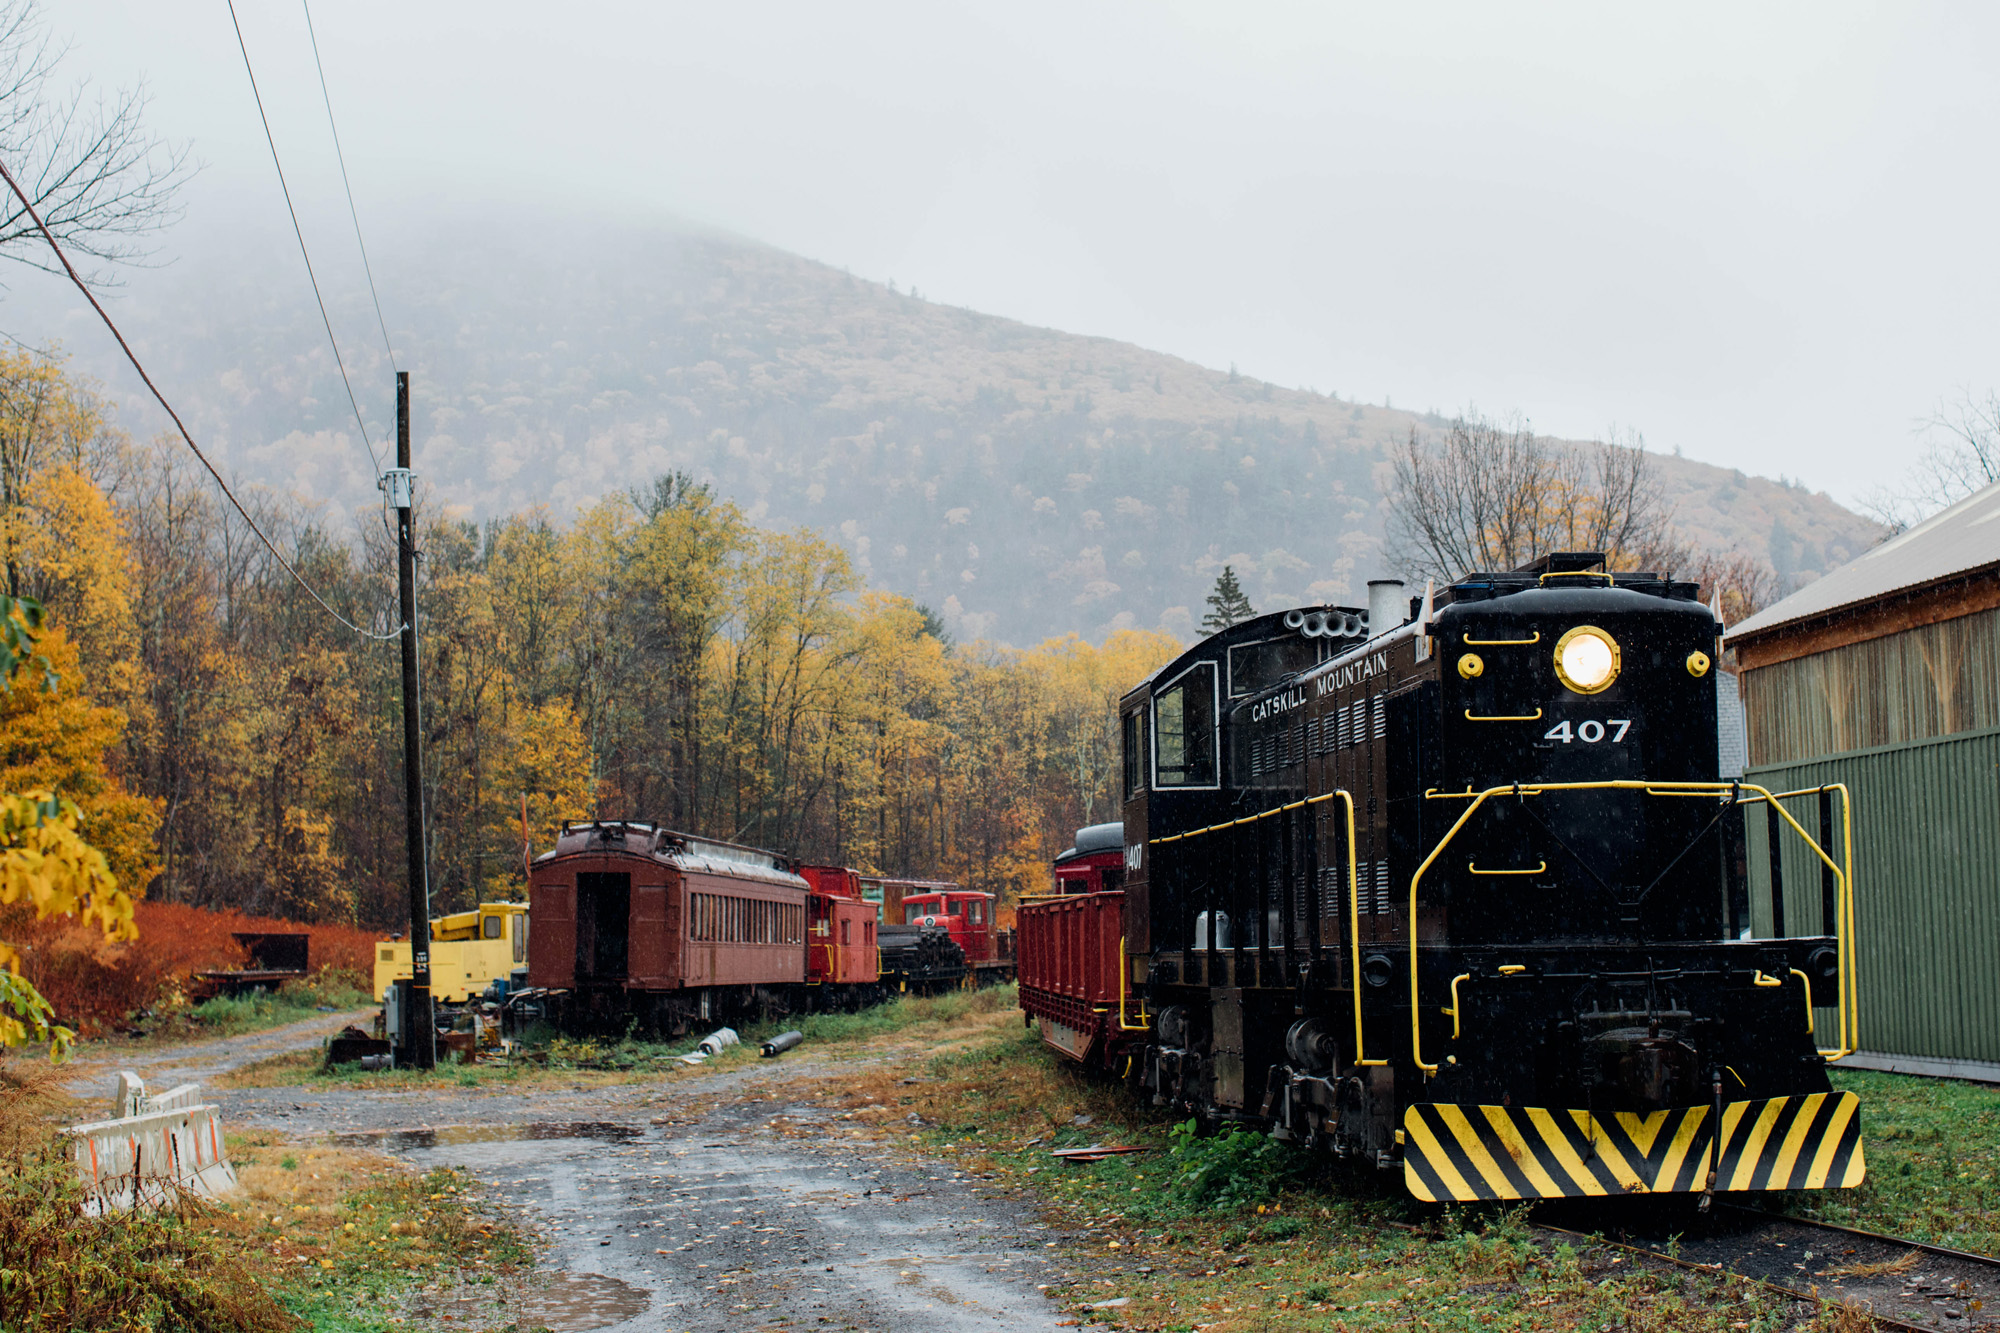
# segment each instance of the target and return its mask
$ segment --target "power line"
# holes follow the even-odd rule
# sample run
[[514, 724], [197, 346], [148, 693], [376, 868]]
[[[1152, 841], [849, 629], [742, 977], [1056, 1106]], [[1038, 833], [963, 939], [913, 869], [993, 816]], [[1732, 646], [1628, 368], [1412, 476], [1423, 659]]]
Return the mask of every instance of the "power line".
[[369, 262], [340, 142], [325, 75], [310, 14], [309, 0], [301, 0], [307, 25], [333, 141], [360, 253], [385, 347], [392, 369], [397, 369], [393, 348], [379, 301]]
[[288, 186], [245, 42], [232, 0], [227, 1], [246, 69], [288, 210], [326, 330], [336, 358], [336, 363], [377, 478], [381, 475], [381, 464], [369, 436], [345, 367], [309, 254]]
[[297, 584], [330, 616], [362, 637], [377, 641], [398, 637], [405, 627], [400, 626], [386, 634], [375, 634], [349, 621], [320, 596], [256, 523], [194, 440], [173, 407], [159, 390], [111, 318], [79, 274], [2, 159], [0, 162], [0, 177], [13, 192], [50, 245], [68, 275], [104, 323], [147, 388], [174, 423], [184, 441], [249, 528]]

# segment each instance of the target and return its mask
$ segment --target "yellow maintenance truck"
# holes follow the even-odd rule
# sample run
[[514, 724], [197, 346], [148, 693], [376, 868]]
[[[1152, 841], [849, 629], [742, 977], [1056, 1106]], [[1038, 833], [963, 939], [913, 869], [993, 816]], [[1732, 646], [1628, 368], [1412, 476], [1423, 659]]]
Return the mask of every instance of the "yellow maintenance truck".
[[[434, 1001], [459, 1004], [483, 992], [496, 981], [506, 982], [515, 969], [526, 966], [529, 917], [527, 903], [480, 903], [476, 909], [431, 920], [431, 984]], [[411, 945], [406, 937], [378, 942], [373, 973], [374, 996], [381, 1002], [394, 981], [412, 977]]]

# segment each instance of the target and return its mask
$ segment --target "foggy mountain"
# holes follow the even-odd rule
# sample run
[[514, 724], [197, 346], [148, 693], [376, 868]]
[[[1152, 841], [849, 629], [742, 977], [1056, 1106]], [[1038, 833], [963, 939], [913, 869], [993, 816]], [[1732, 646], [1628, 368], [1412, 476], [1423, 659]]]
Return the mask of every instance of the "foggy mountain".
[[[684, 227], [586, 228], [470, 214], [380, 243], [376, 271], [399, 363], [413, 375], [415, 461], [429, 502], [477, 519], [545, 504], [554, 516], [673, 468], [693, 472], [765, 525], [808, 525], [845, 544], [870, 582], [933, 606], [959, 635], [1028, 643], [1051, 635], [1159, 625], [1189, 638], [1216, 572], [1230, 562], [1260, 610], [1303, 601], [1365, 602], [1365, 580], [1379, 575], [1387, 448], [1435, 417], [1277, 386], [1112, 340], [1068, 334], [948, 306], [750, 241]], [[324, 502], [334, 527], [376, 504], [371, 471], [295, 252], [254, 252], [211, 237], [164, 271], [133, 273], [111, 309], [195, 434], [243, 478]], [[1879, 530], [1819, 493], [1666, 454], [1654, 460], [1684, 533], [1767, 557], [1791, 587], [1865, 549]], [[9, 292], [0, 327], [33, 343], [59, 338], [76, 368], [104, 380], [134, 434], [166, 425], [84, 307], [39, 285]], [[391, 370], [359, 273], [322, 267], [351, 374], [378, 451], [393, 448]]]

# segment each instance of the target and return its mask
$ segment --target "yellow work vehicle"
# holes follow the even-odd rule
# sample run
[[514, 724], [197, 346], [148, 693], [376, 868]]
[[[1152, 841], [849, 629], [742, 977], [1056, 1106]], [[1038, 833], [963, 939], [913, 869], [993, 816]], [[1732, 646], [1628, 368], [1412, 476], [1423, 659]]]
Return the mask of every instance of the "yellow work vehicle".
[[[527, 903], [481, 903], [476, 909], [431, 920], [431, 981], [433, 1000], [458, 1004], [485, 991], [494, 981], [506, 981], [515, 968], [527, 965], [528, 909]], [[378, 942], [373, 975], [374, 998], [382, 1001], [393, 981], [412, 977], [411, 947], [406, 937]]]

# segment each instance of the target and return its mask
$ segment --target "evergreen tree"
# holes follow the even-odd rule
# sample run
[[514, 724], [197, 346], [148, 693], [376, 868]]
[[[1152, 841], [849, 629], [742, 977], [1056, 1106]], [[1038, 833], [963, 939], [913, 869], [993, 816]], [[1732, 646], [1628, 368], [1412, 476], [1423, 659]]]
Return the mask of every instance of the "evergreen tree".
[[1205, 600], [1211, 609], [1201, 621], [1201, 628], [1210, 633], [1218, 632], [1253, 617], [1257, 612], [1241, 589], [1232, 567], [1226, 565], [1217, 579], [1213, 590]]

